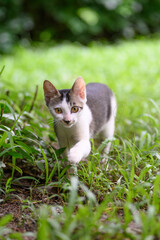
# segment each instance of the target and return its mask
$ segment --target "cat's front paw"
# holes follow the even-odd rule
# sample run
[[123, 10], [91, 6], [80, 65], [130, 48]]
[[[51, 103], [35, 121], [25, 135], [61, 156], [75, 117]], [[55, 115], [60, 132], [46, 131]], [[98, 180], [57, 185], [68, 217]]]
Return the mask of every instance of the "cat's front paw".
[[87, 157], [91, 149], [91, 146], [89, 141], [83, 140], [85, 141], [81, 141], [79, 142], [70, 149], [68, 153], [68, 158], [69, 162], [71, 162], [73, 164], [79, 163], [83, 158]]
[[76, 164], [80, 162], [82, 158], [78, 148], [74, 147], [73, 148], [72, 147], [68, 153], [68, 161], [72, 163]]

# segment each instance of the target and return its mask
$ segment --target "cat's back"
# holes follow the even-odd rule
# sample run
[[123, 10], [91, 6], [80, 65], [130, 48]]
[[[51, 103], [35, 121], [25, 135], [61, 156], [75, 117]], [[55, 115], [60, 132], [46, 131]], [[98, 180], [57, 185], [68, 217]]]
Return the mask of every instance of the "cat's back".
[[86, 85], [87, 95], [89, 97], [91, 97], [95, 95], [95, 94], [100, 97], [107, 97], [105, 96], [111, 97], [113, 94], [111, 90], [106, 84], [98, 83], [90, 83]]
[[111, 115], [112, 111], [112, 100], [114, 97], [114, 95], [108, 86], [104, 84], [98, 83], [90, 83], [86, 85], [87, 97], [87, 104], [89, 107], [92, 113], [93, 120], [92, 123], [92, 128], [93, 134], [95, 134], [99, 132], [104, 124], [108, 121]]

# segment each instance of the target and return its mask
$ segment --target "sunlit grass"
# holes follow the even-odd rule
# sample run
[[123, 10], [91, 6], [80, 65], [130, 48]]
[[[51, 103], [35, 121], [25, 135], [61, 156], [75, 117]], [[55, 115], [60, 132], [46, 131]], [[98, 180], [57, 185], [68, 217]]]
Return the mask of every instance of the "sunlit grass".
[[15, 49], [15, 54], [12, 56], [1, 56], [1, 66], [5, 65], [6, 69], [3, 74], [3, 83], [9, 83], [21, 90], [23, 86], [32, 89], [35, 84], [41, 85], [44, 79], [49, 79], [59, 87], [69, 87], [77, 76], [81, 75], [87, 83], [94, 81], [102, 82], [108, 84], [119, 95], [122, 90], [126, 93], [136, 93], [137, 95], [141, 94], [141, 97], [147, 96], [147, 94], [152, 94], [153, 89], [155, 91], [154, 95], [158, 97], [158, 93], [155, 86], [159, 86], [160, 63], [159, 63], [158, 58], [160, 51], [159, 40], [147, 41], [142, 41], [123, 43], [115, 45], [97, 45], [97, 44], [87, 47], [72, 45], [61, 45], [53, 47], [27, 49], [21, 48]]

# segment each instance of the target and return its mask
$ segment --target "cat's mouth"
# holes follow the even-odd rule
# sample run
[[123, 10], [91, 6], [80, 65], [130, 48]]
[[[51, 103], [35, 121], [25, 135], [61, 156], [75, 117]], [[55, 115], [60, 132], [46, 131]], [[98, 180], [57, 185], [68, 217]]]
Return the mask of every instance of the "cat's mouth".
[[73, 126], [75, 122], [74, 120], [72, 121], [68, 121], [62, 120], [62, 122], [64, 126], [69, 128]]

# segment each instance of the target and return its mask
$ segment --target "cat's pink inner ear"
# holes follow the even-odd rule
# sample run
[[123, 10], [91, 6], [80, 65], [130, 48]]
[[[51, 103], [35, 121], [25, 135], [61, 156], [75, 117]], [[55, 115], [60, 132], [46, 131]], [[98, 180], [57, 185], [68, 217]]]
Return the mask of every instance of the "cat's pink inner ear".
[[51, 82], [47, 80], [45, 80], [43, 86], [45, 96], [51, 97], [52, 95], [54, 98], [55, 95], [59, 96], [61, 94], [59, 92]]
[[80, 96], [81, 99], [85, 100], [86, 96], [86, 88], [85, 83], [82, 77], [80, 77], [76, 79], [72, 88], [73, 93]]

